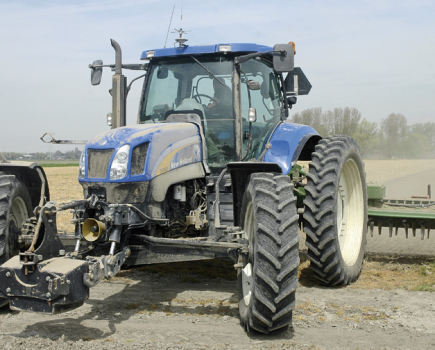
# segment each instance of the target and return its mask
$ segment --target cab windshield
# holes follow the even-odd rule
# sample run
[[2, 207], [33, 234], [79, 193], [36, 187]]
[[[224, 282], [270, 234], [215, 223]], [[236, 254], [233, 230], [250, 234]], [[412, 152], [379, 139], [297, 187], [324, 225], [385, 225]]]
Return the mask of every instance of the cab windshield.
[[[221, 120], [224, 117], [233, 118], [232, 83], [232, 62], [223, 56], [204, 57], [200, 59], [201, 66], [190, 56], [157, 62], [153, 64], [148, 75], [148, 81], [145, 92], [140, 119], [140, 123], [151, 123], [165, 121], [166, 117], [173, 112], [190, 111], [195, 109], [201, 112], [200, 119], [219, 114]], [[223, 105], [220, 110], [213, 109], [218, 99]]]
[[187, 56], [153, 62], [149, 73], [140, 115], [140, 123], [149, 123], [164, 122], [170, 114], [187, 113], [197, 113], [203, 122], [203, 126], [206, 137], [209, 163], [214, 163], [218, 166], [235, 159], [234, 143], [234, 115], [232, 86], [233, 76], [233, 62], [224, 56], [200, 57], [198, 62], [191, 57]]

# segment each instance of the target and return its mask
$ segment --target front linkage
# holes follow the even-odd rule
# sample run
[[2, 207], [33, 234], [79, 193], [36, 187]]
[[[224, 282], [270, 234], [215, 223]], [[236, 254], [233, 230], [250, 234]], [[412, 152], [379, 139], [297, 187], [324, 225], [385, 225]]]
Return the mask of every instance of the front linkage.
[[[76, 250], [71, 253], [65, 253], [65, 247], [58, 234], [56, 224], [56, 212], [74, 208], [76, 213], [83, 212], [85, 208], [92, 208], [98, 205], [98, 198], [94, 196], [86, 200], [73, 202], [62, 206], [56, 207], [53, 202], [49, 202], [41, 208], [34, 210], [40, 218], [32, 217], [23, 229], [25, 233], [21, 237], [33, 237], [29, 249], [6, 262], [0, 269], [0, 296], [8, 298], [12, 309], [48, 313], [54, 313], [71, 309], [80, 306], [89, 295], [89, 288], [99, 283], [101, 279], [113, 277], [119, 270], [131, 252], [129, 247], [123, 247], [115, 254], [96, 257], [92, 256], [93, 248], [89, 247], [79, 253], [80, 244], [76, 244]], [[79, 219], [75, 225], [79, 227]], [[80, 236], [76, 239], [80, 242]]]
[[[110, 279], [116, 275], [130, 256], [130, 264], [164, 262], [168, 261], [167, 251], [171, 251], [170, 261], [220, 258], [230, 258], [237, 263], [246, 251], [247, 242], [236, 238], [242, 235], [239, 228], [229, 228], [235, 238], [232, 242], [219, 242], [215, 240], [179, 239], [162, 238], [139, 234], [131, 234], [131, 229], [151, 225], [166, 225], [168, 220], [154, 219], [150, 218], [137, 207], [130, 204], [109, 204], [100, 201], [95, 194], [87, 199], [57, 206], [52, 201], [34, 210], [38, 217], [31, 217], [21, 230], [21, 237], [26, 241], [28, 249], [8, 261], [0, 267], [0, 297], [8, 298], [12, 310], [37, 312], [53, 314], [80, 307], [89, 296], [89, 289], [104, 279]], [[75, 236], [74, 252], [66, 252], [67, 248], [57, 231], [56, 220], [57, 212], [70, 209], [74, 210]], [[99, 220], [88, 217], [88, 212], [94, 213]], [[141, 244], [129, 245], [129, 238]]]

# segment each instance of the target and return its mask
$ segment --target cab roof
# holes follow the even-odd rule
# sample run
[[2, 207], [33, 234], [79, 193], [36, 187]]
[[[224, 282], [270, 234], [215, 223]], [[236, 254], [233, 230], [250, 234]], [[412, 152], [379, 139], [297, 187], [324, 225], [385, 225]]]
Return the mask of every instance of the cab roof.
[[172, 57], [182, 55], [199, 55], [217, 53], [251, 53], [258, 52], [262, 53], [273, 50], [273, 48], [268, 46], [253, 44], [255, 43], [231, 43], [229, 44], [216, 44], [212, 45], [190, 46], [168, 48], [149, 50], [143, 51], [141, 56], [141, 60], [145, 60], [154, 57]]

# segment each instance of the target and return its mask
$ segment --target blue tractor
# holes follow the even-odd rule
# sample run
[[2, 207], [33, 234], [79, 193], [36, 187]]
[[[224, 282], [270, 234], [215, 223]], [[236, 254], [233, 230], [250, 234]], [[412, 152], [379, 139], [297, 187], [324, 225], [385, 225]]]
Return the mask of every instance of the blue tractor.
[[[112, 40], [116, 55], [115, 64], [106, 65], [99, 60], [90, 65], [92, 85], [100, 84], [103, 67], [110, 67], [114, 72], [111, 92], [113, 108], [107, 119], [111, 129], [87, 142], [81, 158], [78, 177], [84, 192], [84, 199], [61, 205], [48, 201], [48, 188], [41, 168], [32, 188], [33, 212], [25, 189], [26, 179], [11, 165], [0, 166], [0, 185], [8, 179], [8, 186], [0, 190], [7, 193], [0, 214], [3, 264], [0, 268], [0, 295], [13, 309], [47, 313], [56, 313], [80, 306], [89, 295], [89, 289], [104, 279], [110, 279], [124, 266], [210, 259], [232, 260], [237, 271], [240, 319], [246, 330], [267, 333], [285, 329], [291, 324], [298, 278], [300, 230], [306, 232], [306, 244], [314, 275], [326, 285], [346, 285], [356, 280], [361, 272], [366, 242], [367, 206], [364, 166], [356, 143], [348, 136], [321, 137], [312, 127], [289, 122], [289, 110], [300, 95], [308, 94], [311, 85], [300, 68], [294, 66], [295, 47], [293, 43], [276, 45], [272, 47], [243, 43], [191, 46], [180, 36], [175, 47], [143, 51], [141, 58], [144, 64], [123, 64], [120, 46]], [[126, 99], [130, 86], [122, 73], [123, 69], [143, 70], [144, 80], [136, 125], [126, 126]], [[70, 250], [57, 232], [56, 212], [71, 209], [75, 225], [74, 244]], [[298, 161], [310, 161], [308, 172], [298, 165]], [[20, 223], [10, 219], [21, 212]]]

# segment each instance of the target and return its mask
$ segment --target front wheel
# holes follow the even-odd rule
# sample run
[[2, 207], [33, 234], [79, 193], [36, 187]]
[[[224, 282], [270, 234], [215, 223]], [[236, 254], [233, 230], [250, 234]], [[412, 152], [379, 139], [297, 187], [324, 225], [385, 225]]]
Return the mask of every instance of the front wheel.
[[308, 248], [308, 254], [315, 277], [328, 285], [347, 285], [357, 280], [361, 272], [365, 250], [367, 227], [367, 189], [363, 162], [358, 148], [355, 141], [351, 138], [346, 136], [333, 136], [321, 140], [313, 153], [307, 178], [304, 219], [304, 230], [306, 234], [306, 244]]
[[293, 194], [293, 186], [289, 181], [289, 177], [281, 174], [256, 173], [251, 175], [243, 200], [241, 214], [241, 222], [246, 238], [249, 242], [249, 253], [247, 265], [238, 272], [239, 310], [242, 324], [247, 331], [253, 330], [263, 333], [286, 329], [292, 321], [292, 311], [295, 305], [295, 294], [298, 283], [299, 249], [298, 216], [296, 208], [296, 199]]

